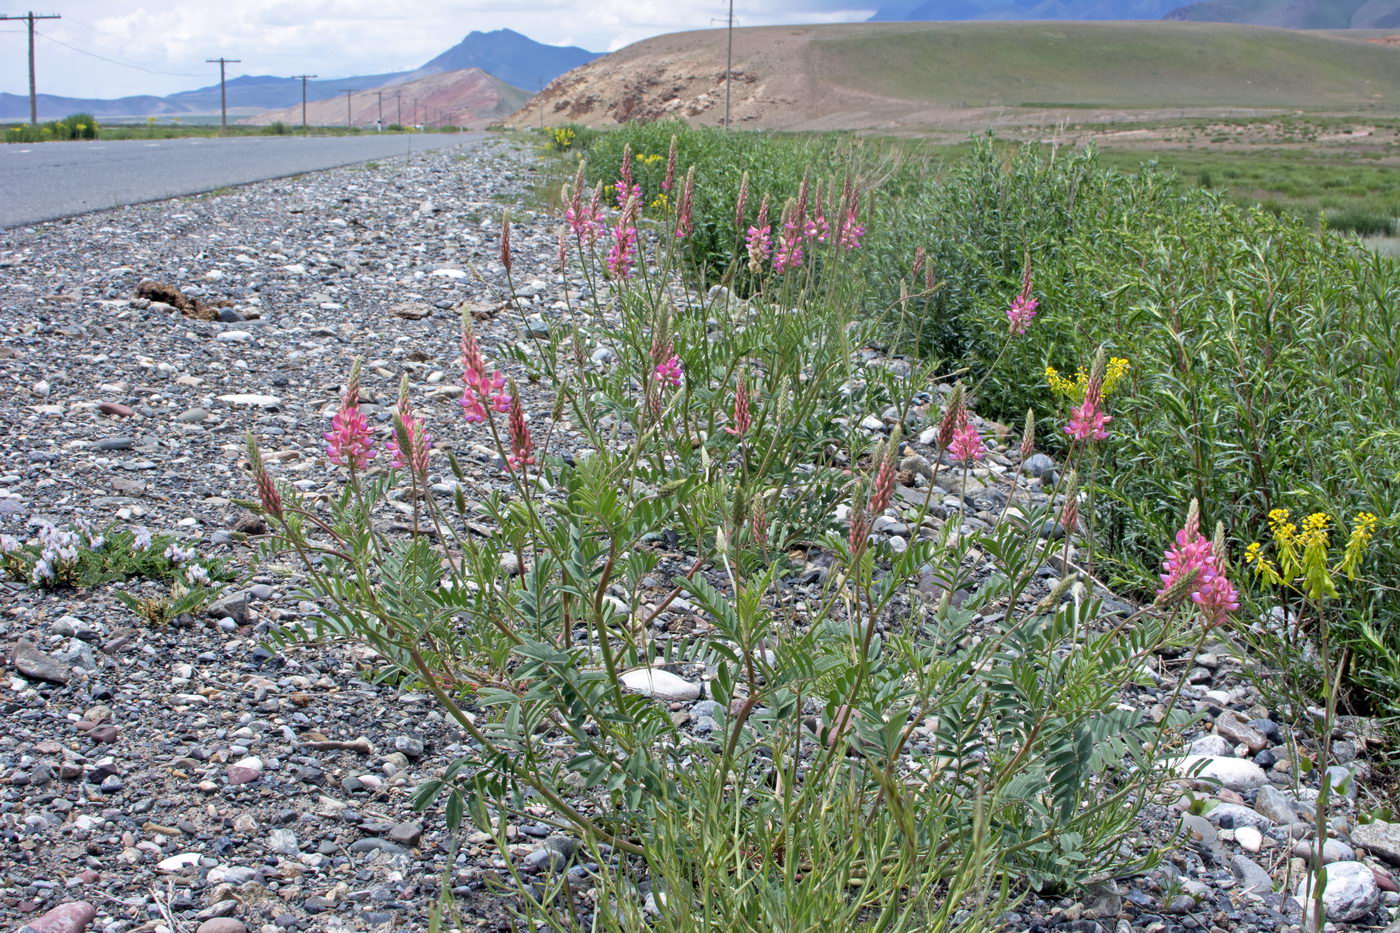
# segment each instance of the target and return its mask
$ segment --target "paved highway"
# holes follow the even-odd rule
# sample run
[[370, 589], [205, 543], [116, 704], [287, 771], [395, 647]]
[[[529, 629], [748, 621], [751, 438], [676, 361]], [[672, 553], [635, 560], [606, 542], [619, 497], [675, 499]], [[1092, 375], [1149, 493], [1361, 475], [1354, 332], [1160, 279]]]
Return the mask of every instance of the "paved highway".
[[255, 137], [56, 142], [37, 144], [0, 144], [0, 229], [143, 202], [201, 193], [219, 188], [361, 162], [406, 157], [412, 152], [458, 146], [475, 147], [486, 137], [483, 133], [454, 134], [382, 134], [340, 137]]

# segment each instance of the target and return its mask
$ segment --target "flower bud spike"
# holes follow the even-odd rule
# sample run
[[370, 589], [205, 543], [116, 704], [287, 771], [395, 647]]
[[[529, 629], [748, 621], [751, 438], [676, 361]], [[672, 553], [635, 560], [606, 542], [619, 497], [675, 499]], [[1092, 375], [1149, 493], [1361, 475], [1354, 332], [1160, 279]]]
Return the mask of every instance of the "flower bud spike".
[[1021, 463], [1023, 463], [1034, 453], [1035, 426], [1034, 408], [1027, 408], [1020, 448]]
[[511, 227], [508, 213], [503, 212], [501, 226], [500, 251], [500, 260], [507, 273], [511, 273], [512, 267], [511, 243], [510, 239]]

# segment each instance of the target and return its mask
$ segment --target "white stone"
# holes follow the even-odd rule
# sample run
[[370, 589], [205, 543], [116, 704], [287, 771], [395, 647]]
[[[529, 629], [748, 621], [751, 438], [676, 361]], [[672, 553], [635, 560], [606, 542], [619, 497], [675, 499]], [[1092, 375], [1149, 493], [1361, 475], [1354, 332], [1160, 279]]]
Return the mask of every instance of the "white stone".
[[179, 873], [190, 867], [197, 865], [201, 857], [200, 853], [192, 852], [187, 852], [168, 857], [157, 864], [157, 870], [162, 873]]
[[237, 330], [229, 330], [221, 332], [216, 336], [216, 340], [228, 342], [248, 342], [254, 339], [252, 332]]
[[1259, 830], [1251, 826], [1242, 826], [1235, 829], [1235, 836], [1236, 840], [1244, 850], [1253, 853], [1259, 852], [1262, 847], [1263, 836]]
[[[1354, 861], [1342, 861], [1326, 866], [1326, 882], [1322, 895], [1327, 920], [1347, 922], [1358, 919], [1370, 913], [1379, 902], [1380, 892], [1371, 869], [1363, 863]], [[1312, 909], [1312, 875], [1308, 875], [1298, 886], [1296, 897], [1303, 905], [1305, 916], [1310, 916]]]
[[[1222, 786], [1241, 793], [1263, 786], [1267, 783], [1267, 777], [1261, 766], [1244, 759], [1202, 755], [1188, 755], [1168, 761], [1168, 768], [1183, 777], [1190, 776], [1195, 780], [1218, 783]], [[1198, 766], [1203, 764], [1198, 773], [1192, 774]]]
[[430, 274], [434, 276], [456, 279], [466, 278], [467, 274], [464, 270], [443, 268], [434, 270]]
[[220, 395], [218, 400], [234, 406], [264, 408], [270, 409], [280, 407], [281, 401], [279, 397], [270, 395], [247, 393]]
[[698, 699], [701, 687], [660, 668], [638, 668], [623, 673], [620, 677], [622, 685], [640, 694], [667, 701], [688, 701]]

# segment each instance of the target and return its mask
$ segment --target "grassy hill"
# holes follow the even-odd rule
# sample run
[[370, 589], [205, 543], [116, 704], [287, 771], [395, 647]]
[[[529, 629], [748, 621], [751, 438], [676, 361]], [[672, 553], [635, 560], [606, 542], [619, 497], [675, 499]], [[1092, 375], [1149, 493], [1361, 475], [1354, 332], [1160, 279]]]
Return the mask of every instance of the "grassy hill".
[[[982, 128], [1007, 118], [1006, 109], [1091, 108], [1146, 111], [1215, 109], [1238, 112], [1288, 109], [1377, 113], [1400, 113], [1400, 47], [1374, 44], [1339, 33], [1312, 33], [1237, 24], [1143, 21], [1135, 22], [1015, 22], [879, 23], [736, 29], [733, 123], [752, 128], [801, 129], [918, 129], [932, 126]], [[647, 39], [561, 76], [514, 119], [522, 127], [539, 122], [541, 105], [546, 123], [578, 122], [597, 125], [673, 116], [708, 125], [723, 121], [725, 32], [709, 30]]]
[[834, 84], [871, 93], [950, 106], [1043, 104], [1118, 107], [1267, 107], [1350, 108], [1396, 101], [1400, 86], [1400, 54], [1394, 49], [1328, 36], [1223, 24], [1137, 22], [1091, 23], [958, 23], [812, 41], [812, 69], [828, 74]]

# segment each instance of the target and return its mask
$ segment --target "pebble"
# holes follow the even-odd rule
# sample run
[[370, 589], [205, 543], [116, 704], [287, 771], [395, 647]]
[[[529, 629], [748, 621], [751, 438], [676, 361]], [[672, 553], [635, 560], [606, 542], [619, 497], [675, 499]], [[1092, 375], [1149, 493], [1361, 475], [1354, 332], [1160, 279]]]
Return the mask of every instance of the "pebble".
[[264, 769], [264, 764], [260, 758], [251, 756], [242, 759], [235, 763], [228, 766], [226, 770], [226, 775], [229, 786], [250, 783], [257, 780], [262, 774]]
[[71, 675], [67, 666], [40, 651], [34, 644], [26, 639], [19, 639], [12, 651], [12, 663], [17, 671], [27, 677], [61, 685], [68, 683]]
[[1238, 826], [1235, 830], [1235, 837], [1238, 844], [1247, 852], [1256, 853], [1262, 848], [1263, 836], [1259, 829], [1252, 825]]
[[197, 927], [195, 933], [248, 933], [246, 925], [238, 920], [225, 917], [219, 917], [206, 920]]

